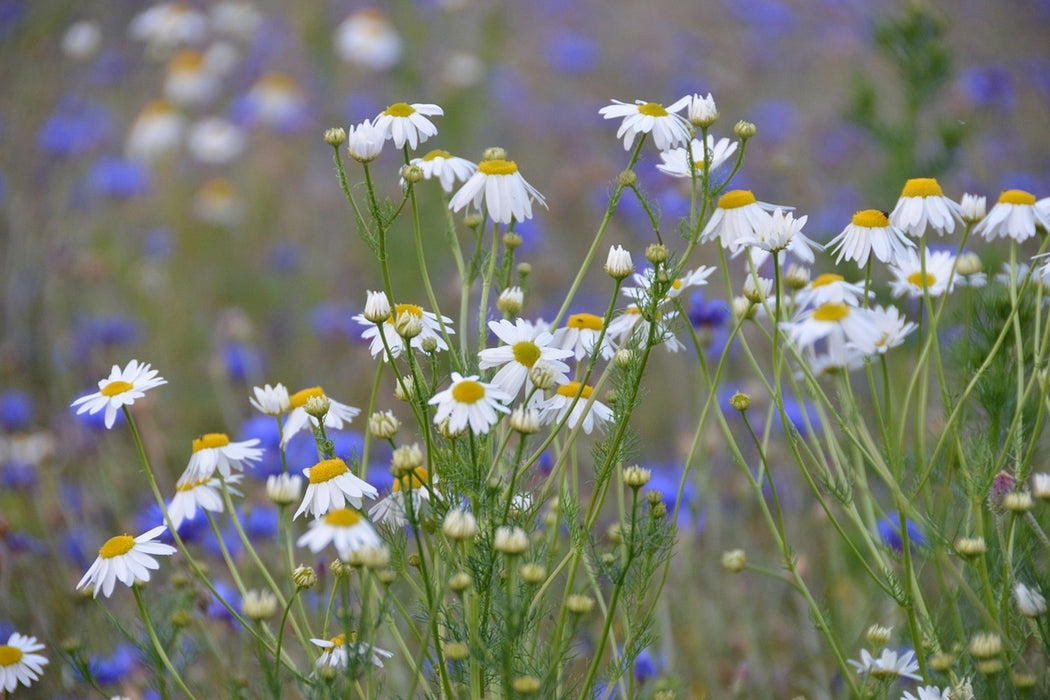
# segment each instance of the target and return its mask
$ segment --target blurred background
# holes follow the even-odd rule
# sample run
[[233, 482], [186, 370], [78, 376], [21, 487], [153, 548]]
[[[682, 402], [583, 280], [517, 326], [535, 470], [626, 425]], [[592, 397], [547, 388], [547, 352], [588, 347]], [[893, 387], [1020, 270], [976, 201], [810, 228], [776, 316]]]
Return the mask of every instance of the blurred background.
[[[810, 217], [805, 233], [822, 242], [837, 234], [859, 208], [891, 209], [906, 177], [936, 175], [951, 198], [970, 192], [994, 198], [1006, 187], [1050, 195], [1050, 49], [1050, 3], [1045, 0], [914, 2], [723, 0], [708, 2], [405, 0], [377, 3], [189, 2], [0, 0], [0, 617], [0, 633], [12, 627], [54, 645], [76, 631], [63, 616], [75, 604], [69, 593], [104, 533], [123, 531], [150, 503], [128, 441], [69, 411], [68, 403], [132, 357], [152, 363], [171, 383], [144, 403], [143, 430], [170, 485], [183, 468], [193, 435], [223, 429], [236, 438], [259, 434], [246, 399], [252, 386], [280, 381], [294, 389], [321, 383], [336, 400], [364, 405], [375, 369], [352, 318], [381, 279], [339, 187], [324, 129], [356, 124], [398, 101], [440, 104], [439, 132], [416, 155], [438, 147], [476, 162], [487, 146], [503, 146], [550, 206], [517, 228], [525, 240], [517, 258], [532, 264], [525, 317], [552, 317], [589, 244], [627, 154], [597, 110], [612, 99], [672, 102], [686, 94], [712, 92], [722, 116], [711, 132], [730, 137], [737, 119], [758, 125], [734, 187], [752, 189], [759, 200], [791, 205]], [[774, 581], [727, 591], [717, 561], [722, 548], [748, 540], [762, 548], [741, 484], [713, 469], [690, 484], [681, 547], [700, 567], [676, 575], [669, 600], [690, 608], [691, 624], [653, 650], [651, 675], [673, 671], [697, 696], [730, 688], [822, 687], [832, 681], [807, 666], [822, 653], [801, 604]], [[688, 364], [668, 358], [639, 423], [642, 460], [663, 466], [671, 485], [694, 425], [698, 384], [674, 380]], [[655, 149], [646, 148], [637, 169], [641, 186], [659, 209], [667, 241], [688, 211], [688, 185], [659, 174]], [[443, 245], [444, 214], [435, 188], [422, 195], [438, 297], [451, 307], [458, 284]], [[606, 240], [640, 253], [654, 236], [638, 203], [626, 196]], [[408, 226], [392, 239], [395, 286], [423, 300]], [[693, 298], [694, 323], [717, 326], [726, 310], [715, 283], [706, 297]], [[388, 147], [373, 169], [380, 191], [396, 198], [400, 155]], [[600, 312], [607, 302], [608, 280], [595, 273], [570, 310]], [[835, 605], [865, 600], [837, 571], [826, 571], [822, 590]], [[873, 616], [862, 604], [852, 610], [859, 636]], [[778, 600], [779, 621], [749, 606]], [[42, 584], [48, 606], [32, 606], [26, 593]], [[722, 605], [708, 610], [685, 602], [716, 596]], [[54, 580], [38, 585], [41, 565], [52, 560]], [[362, 179], [357, 163], [347, 163], [352, 186]], [[817, 540], [809, 557], [833, 546]], [[656, 404], [682, 408], [661, 415]]]

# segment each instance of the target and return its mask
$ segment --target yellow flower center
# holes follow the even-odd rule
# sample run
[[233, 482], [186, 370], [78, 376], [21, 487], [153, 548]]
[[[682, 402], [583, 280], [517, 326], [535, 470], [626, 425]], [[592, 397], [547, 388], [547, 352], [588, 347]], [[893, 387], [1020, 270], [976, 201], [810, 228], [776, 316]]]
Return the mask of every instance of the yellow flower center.
[[175, 484], [177, 492], [188, 492], [198, 487], [206, 484], [210, 479], [210, 477]]
[[407, 103], [399, 102], [389, 106], [384, 110], [383, 114], [388, 116], [405, 118], [410, 116], [416, 112], [415, 108]]
[[486, 392], [484, 387], [478, 382], [471, 380], [463, 380], [456, 384], [452, 389], [452, 395], [454, 400], [459, 403], [472, 404], [484, 398]]
[[902, 190], [901, 197], [920, 197], [943, 196], [942, 190], [938, 182], [935, 178], [916, 178], [908, 180]]
[[125, 381], [117, 380], [108, 383], [106, 386], [100, 389], [100, 393], [104, 396], [111, 397], [127, 392], [133, 388], [133, 384]]
[[394, 492], [398, 492], [403, 488], [409, 490], [420, 488], [426, 484], [428, 476], [427, 470], [423, 467], [417, 467], [409, 474], [394, 480], [392, 490]]
[[124, 534], [110, 539], [99, 549], [99, 556], [105, 559], [109, 559], [126, 554], [132, 549], [135, 543], [134, 537], [128, 534]]
[[919, 288], [927, 288], [931, 287], [935, 284], [936, 280], [935, 276], [929, 273], [923, 274], [920, 270], [912, 273], [906, 278], [908, 283]]
[[340, 634], [328, 640], [337, 647], [342, 647], [345, 643], [345, 634]]
[[723, 194], [719, 199], [717, 207], [724, 209], [732, 209], [741, 207], [756, 203], [756, 200], [752, 192], [748, 190], [733, 190]]
[[172, 71], [197, 71], [203, 64], [203, 56], [200, 52], [191, 50], [185, 50], [180, 52], [172, 59], [171, 68]]
[[395, 307], [394, 312], [392, 317], [396, 318], [396, 317], [406, 313], [414, 316], [418, 318], [423, 318], [423, 310], [421, 306], [406, 303], [404, 304], [397, 304]]
[[671, 288], [675, 290], [680, 290], [684, 283], [682, 278], [677, 278], [672, 283]]
[[512, 175], [518, 171], [518, 168], [515, 161], [499, 159], [483, 160], [478, 165], [478, 171], [486, 175]]
[[847, 317], [850, 313], [850, 309], [846, 304], [839, 302], [830, 302], [817, 307], [814, 311], [812, 316], [813, 320], [824, 322], [837, 322]]
[[259, 83], [266, 89], [271, 89], [291, 92], [296, 86], [295, 81], [288, 75], [281, 73], [268, 73], [260, 79]]
[[14, 665], [20, 662], [23, 656], [22, 650], [13, 646], [4, 644], [6, 645], [0, 645], [0, 667], [4, 667]]
[[289, 398], [289, 403], [292, 408], [303, 407], [310, 398], [320, 397], [325, 395], [321, 386], [316, 386], [300, 390], [292, 394]]
[[826, 273], [818, 276], [811, 283], [811, 288], [817, 288], [835, 283], [844, 281], [844, 277], [840, 275], [832, 273]]
[[450, 152], [443, 150], [437, 149], [429, 152], [422, 157], [422, 161], [428, 162], [434, 160], [438, 158], [442, 158], [446, 159], [451, 158]]
[[218, 448], [226, 446], [231, 442], [225, 433], [209, 433], [200, 436], [192, 441], [192, 448], [194, 453], [204, 449]]
[[660, 104], [652, 102], [649, 102], [638, 107], [638, 112], [644, 115], [654, 117], [664, 117], [668, 116], [667, 110]]
[[340, 527], [351, 527], [357, 525], [362, 519], [359, 513], [353, 509], [349, 508], [343, 508], [331, 511], [324, 516], [325, 522], [330, 525]]
[[583, 399], [589, 399], [594, 389], [588, 385], [583, 385], [579, 382], [572, 381], [558, 387], [557, 394], [567, 397], [573, 398], [579, 395]]
[[324, 483], [341, 475], [349, 471], [343, 460], [337, 458], [320, 461], [310, 469], [309, 478], [311, 484]]
[[586, 329], [590, 330], [599, 331], [603, 328], [603, 318], [593, 314], [587, 313], [571, 314], [566, 324], [570, 328]]
[[541, 355], [541, 350], [533, 341], [519, 341], [513, 345], [513, 354], [515, 359], [518, 363], [530, 368], [534, 365]]
[[998, 201], [1005, 204], [1026, 205], [1034, 205], [1036, 200], [1034, 195], [1026, 191], [1022, 190], [1013, 189], [1003, 191], [1000, 196]]
[[867, 210], [859, 211], [855, 213], [852, 219], [852, 224], [858, 226], [868, 228], [881, 228], [889, 225], [889, 221], [888, 216], [883, 212], [872, 208]]

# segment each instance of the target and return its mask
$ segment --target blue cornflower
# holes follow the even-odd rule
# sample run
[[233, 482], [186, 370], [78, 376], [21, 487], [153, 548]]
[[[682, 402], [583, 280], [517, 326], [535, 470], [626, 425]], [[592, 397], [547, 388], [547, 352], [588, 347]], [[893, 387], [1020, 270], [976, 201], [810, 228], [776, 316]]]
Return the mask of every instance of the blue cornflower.
[[[883, 518], [877, 521], [877, 531], [884, 544], [898, 553], [902, 553], [903, 548], [898, 515], [896, 511], [891, 511]], [[910, 519], [906, 519], [906, 526], [911, 546], [923, 547], [927, 541], [920, 527]]]
[[33, 414], [33, 402], [31, 397], [22, 391], [10, 390], [0, 394], [0, 429], [9, 432], [20, 432], [28, 430], [32, 422]]
[[150, 188], [150, 177], [149, 172], [143, 164], [114, 156], [106, 155], [98, 158], [92, 166], [88, 174], [88, 180], [93, 190], [98, 194], [116, 199], [128, 199], [145, 194]]
[[112, 116], [107, 109], [97, 103], [79, 98], [70, 97], [61, 101], [54, 113], [46, 119], [39, 132], [37, 142], [40, 149], [48, 154], [56, 156], [74, 156], [81, 155], [96, 148], [106, 141], [111, 131]]
[[548, 64], [553, 70], [570, 74], [584, 74], [594, 71], [599, 65], [601, 61], [601, 49], [599, 43], [590, 37], [570, 30], [560, 30], [550, 36], [546, 42], [545, 58]]

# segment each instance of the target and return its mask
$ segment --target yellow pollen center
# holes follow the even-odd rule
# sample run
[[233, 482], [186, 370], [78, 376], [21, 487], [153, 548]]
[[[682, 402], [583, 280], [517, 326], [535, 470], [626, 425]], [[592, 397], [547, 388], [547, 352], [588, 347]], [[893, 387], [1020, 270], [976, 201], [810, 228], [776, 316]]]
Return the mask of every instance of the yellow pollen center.
[[840, 275], [832, 273], [826, 273], [820, 275], [811, 282], [811, 288], [817, 288], [835, 283], [844, 281], [844, 277]]
[[654, 117], [664, 117], [668, 116], [668, 112], [662, 105], [652, 102], [651, 102], [638, 106], [638, 112], [644, 115]]
[[328, 640], [337, 647], [342, 647], [345, 643], [345, 634], [340, 634]]
[[127, 392], [133, 388], [133, 384], [125, 381], [117, 380], [108, 383], [106, 386], [100, 389], [100, 393], [104, 396], [111, 397]]
[[127, 534], [110, 538], [99, 550], [99, 556], [105, 559], [109, 559], [126, 554], [132, 549], [135, 543], [134, 537]]
[[718, 207], [724, 209], [732, 209], [741, 207], [756, 203], [756, 200], [752, 192], [748, 190], [733, 190], [726, 193], [719, 198]]
[[902, 190], [901, 197], [918, 197], [943, 196], [942, 190], [938, 182], [935, 178], [916, 178], [908, 180]]
[[407, 313], [421, 319], [423, 316], [423, 310], [421, 306], [405, 303], [407, 304], [396, 304], [394, 312], [394, 317], [400, 316], [402, 314]]
[[637, 306], [633, 305], [624, 310], [625, 315], [640, 315], [642, 310]]
[[593, 314], [584, 313], [570, 315], [566, 325], [571, 328], [586, 329], [597, 331], [601, 330], [603, 326], [603, 318]]
[[858, 226], [868, 228], [881, 228], [889, 225], [889, 221], [888, 217], [884, 212], [874, 209], [870, 209], [856, 212], [852, 219], [852, 224]]
[[199, 479], [176, 484], [176, 490], [179, 492], [188, 492], [207, 483], [209, 479]]
[[331, 511], [324, 516], [324, 519], [327, 524], [339, 527], [351, 527], [358, 524], [361, 520], [360, 514], [356, 511], [350, 508], [343, 508]]
[[917, 271], [910, 274], [906, 279], [912, 285], [921, 288], [930, 288], [935, 284], [936, 280], [935, 276], [929, 273], [924, 274], [920, 271]]
[[186, 50], [178, 53], [172, 60], [171, 67], [172, 71], [195, 71], [202, 67], [203, 63], [203, 55], [199, 52], [190, 50]]
[[998, 201], [1005, 204], [1026, 205], [1034, 205], [1036, 200], [1034, 195], [1026, 191], [1022, 190], [1013, 189], [1003, 191], [1000, 196]]
[[451, 158], [450, 152], [443, 150], [437, 149], [429, 152], [422, 157], [422, 161], [428, 162], [434, 160], [438, 158], [442, 158], [446, 159]]
[[579, 395], [585, 400], [590, 398], [593, 388], [588, 385], [583, 385], [579, 382], [570, 382], [558, 387], [557, 393], [562, 396], [573, 398]]
[[266, 89], [272, 89], [291, 92], [295, 87], [295, 83], [292, 78], [282, 73], [268, 73], [258, 82]]
[[343, 460], [337, 458], [320, 461], [310, 469], [309, 478], [311, 484], [324, 483], [341, 475], [349, 471]]
[[672, 289], [676, 290], [680, 290], [683, 285], [683, 280], [680, 278], [675, 279], [671, 286]]
[[846, 304], [838, 302], [830, 302], [817, 307], [814, 311], [812, 316], [813, 320], [824, 322], [837, 322], [847, 317], [850, 313], [849, 307]]
[[533, 341], [521, 341], [513, 344], [513, 354], [516, 361], [520, 364], [530, 368], [534, 365], [541, 355], [541, 350]]
[[320, 397], [324, 396], [324, 391], [319, 385], [301, 390], [292, 394], [289, 398], [289, 403], [292, 408], [303, 407], [310, 398]]
[[416, 112], [415, 108], [408, 104], [403, 102], [399, 102], [391, 105], [386, 108], [383, 113], [384, 115], [396, 117], [408, 117]]
[[392, 492], [398, 492], [403, 488], [409, 490], [420, 488], [426, 484], [428, 476], [427, 470], [422, 467], [417, 467], [409, 474], [394, 480], [392, 488]]
[[499, 159], [483, 160], [478, 165], [478, 171], [486, 175], [512, 175], [518, 171], [518, 168], [515, 161]]
[[454, 400], [459, 403], [472, 404], [484, 398], [486, 392], [484, 387], [478, 382], [471, 380], [463, 380], [456, 384], [452, 389], [452, 395]]
[[10, 666], [20, 662], [23, 656], [22, 650], [13, 646], [4, 644], [6, 645], [0, 645], [0, 667]]
[[203, 449], [217, 448], [226, 446], [231, 442], [225, 433], [209, 433], [200, 436], [192, 441], [193, 452], [197, 452]]

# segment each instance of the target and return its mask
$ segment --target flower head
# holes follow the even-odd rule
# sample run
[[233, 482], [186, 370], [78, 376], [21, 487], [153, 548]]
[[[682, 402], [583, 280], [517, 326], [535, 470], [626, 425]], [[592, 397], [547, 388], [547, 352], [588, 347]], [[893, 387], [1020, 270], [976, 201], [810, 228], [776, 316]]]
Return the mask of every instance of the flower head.
[[[376, 503], [369, 511], [369, 516], [376, 522], [385, 522], [397, 528], [408, 522], [409, 504], [414, 519], [418, 519], [421, 512], [429, 503], [431, 494], [428, 484], [428, 473], [424, 467], [417, 467], [406, 474], [394, 479], [391, 493]], [[438, 481], [435, 475], [434, 482]]]
[[690, 104], [691, 97], [687, 96], [666, 107], [656, 103], [637, 99], [634, 105], [613, 99], [613, 104], [600, 108], [599, 113], [606, 119], [624, 119], [617, 132], [617, 138], [623, 138], [625, 150], [630, 150], [638, 134], [652, 133], [655, 144], [659, 150], [664, 151], [687, 142], [690, 137], [689, 125], [685, 118], [677, 113]]
[[593, 387], [575, 381], [559, 386], [555, 393], [540, 406], [540, 421], [546, 423], [559, 422], [567, 416], [566, 425], [571, 429], [582, 423], [582, 430], [589, 435], [595, 426], [602, 427], [613, 419], [613, 410], [592, 396]]
[[360, 409], [336, 401], [327, 396], [321, 386], [316, 386], [303, 389], [289, 396], [289, 402], [292, 409], [283, 426], [282, 445], [286, 445], [291, 438], [308, 424], [316, 426], [322, 422], [307, 412], [306, 404], [310, 399], [323, 397], [328, 398], [328, 409], [324, 416], [323, 422], [325, 427], [335, 430], [340, 430], [360, 413]]
[[1050, 212], [1044, 213], [1036, 204], [1035, 196], [1024, 190], [1003, 190], [998, 201], [982, 220], [974, 227], [973, 234], [982, 236], [990, 241], [1000, 237], [1008, 237], [1018, 242], [1022, 242], [1035, 235], [1037, 225], [1042, 226], [1044, 230], [1050, 231]]
[[929, 227], [942, 236], [954, 232], [956, 224], [961, 224], [963, 213], [959, 204], [945, 197], [937, 180], [933, 178], [916, 178], [908, 180], [902, 190], [901, 196], [889, 217], [891, 224], [913, 237], [921, 237]]
[[7, 693], [13, 692], [19, 684], [29, 688], [34, 681], [38, 680], [43, 669], [50, 661], [41, 654], [35, 653], [44, 649], [44, 645], [39, 643], [35, 637], [20, 634], [16, 632], [12, 632], [6, 643], [0, 645], [0, 688]]
[[451, 193], [455, 182], [468, 180], [477, 170], [477, 165], [463, 158], [452, 156], [448, 151], [440, 150], [432, 150], [420, 158], [411, 159], [410, 164], [418, 166], [421, 170], [424, 180], [437, 179], [445, 193]]
[[876, 337], [866, 336], [853, 341], [853, 346], [864, 355], [869, 356], [886, 353], [888, 349], [898, 346], [903, 343], [907, 336], [917, 329], [917, 325], [901, 316], [899, 310], [895, 307], [888, 307], [878, 306], [871, 309], [868, 317], [870, 322], [876, 331]]
[[[408, 321], [412, 317], [419, 321], [419, 333], [409, 339], [409, 347], [421, 352], [425, 349], [423, 344], [432, 341], [436, 350], [448, 350], [442, 332], [442, 325], [449, 335], [456, 333], [451, 326], [452, 319], [442, 315], [440, 322], [436, 314], [430, 312], [415, 304], [398, 304], [391, 310], [383, 292], [376, 293], [370, 292], [364, 314], [354, 315], [353, 320], [366, 327], [362, 334], [362, 338], [370, 341], [370, 351], [373, 357], [383, 356], [384, 361], [389, 361], [390, 357], [399, 357], [405, 350], [405, 339], [397, 331], [397, 320]], [[370, 319], [377, 318], [384, 305], [389, 311], [385, 321], [378, 322]]]
[[706, 97], [701, 97], [698, 93], [691, 96], [687, 113], [689, 122], [695, 126], [700, 127], [705, 127], [709, 126], [715, 122], [719, 116], [716, 105], [711, 93], [707, 93]]
[[725, 163], [728, 158], [734, 154], [739, 146], [738, 142], [723, 138], [715, 142], [713, 135], [708, 134], [706, 140], [692, 139], [688, 148], [684, 146], [661, 152], [660, 157], [663, 162], [656, 166], [658, 170], [674, 177], [683, 178], [700, 177], [704, 171], [706, 160], [709, 170], [713, 171]]
[[136, 360], [131, 360], [123, 370], [114, 365], [108, 378], [98, 382], [99, 391], [76, 399], [70, 406], [78, 406], [77, 415], [87, 412], [92, 416], [105, 408], [105, 426], [112, 429], [118, 410], [125, 406], [130, 406], [150, 389], [168, 383], [165, 379], [158, 376], [158, 370], [153, 370], [149, 364], [141, 364]]
[[[577, 361], [591, 354], [602, 333], [604, 322], [602, 317], [588, 313], [579, 313], [568, 316], [565, 326], [555, 330], [553, 344], [571, 351]], [[609, 359], [616, 351], [607, 335], [602, 341], [601, 350], [599, 354], [603, 359]]]
[[867, 650], [861, 650], [861, 661], [847, 660], [861, 674], [869, 674], [877, 678], [899, 677], [923, 680], [916, 672], [920, 669], [915, 658], [915, 652], [909, 649], [905, 654], [900, 654], [896, 651], [885, 647], [877, 658], [873, 657]]
[[[221, 496], [222, 480], [215, 476], [196, 478], [187, 471], [176, 484], [176, 493], [168, 505], [168, 511], [172, 526], [177, 531], [184, 520], [193, 520], [196, 516], [198, 508], [211, 512], [222, 512], [224, 508], [223, 500]], [[226, 478], [226, 483], [237, 483], [242, 478], [242, 474], [235, 474]], [[235, 493], [231, 488], [231, 493]]]
[[942, 689], [932, 685], [919, 687], [916, 690], [918, 695], [914, 695], [906, 690], [901, 697], [901, 700], [951, 700], [953, 696], [950, 687]]
[[169, 556], [177, 551], [173, 546], [153, 541], [168, 529], [164, 526], [158, 526], [137, 537], [125, 534], [110, 538], [99, 550], [99, 555], [77, 585], [78, 590], [90, 584], [94, 589], [94, 598], [101, 592], [106, 597], [110, 596], [117, 580], [130, 587], [137, 581], [150, 581], [150, 571], [160, 568], [155, 556]]
[[847, 342], [857, 345], [867, 346], [876, 342], [878, 335], [870, 321], [870, 314], [864, 309], [841, 302], [828, 302], [805, 311], [792, 321], [783, 325], [791, 340], [800, 348], [811, 347], [820, 339], [829, 338], [828, 342], [841, 347]]
[[453, 371], [451, 385], [431, 398], [428, 403], [437, 406], [434, 419], [434, 424], [440, 424], [447, 420], [449, 433], [457, 433], [469, 427], [474, 433], [486, 433], [499, 420], [498, 413], [509, 413], [510, 409], [505, 404], [511, 400], [512, 396], [497, 385], [479, 381], [478, 374], [465, 377]]
[[257, 387], [253, 388], [254, 397], [249, 398], [251, 405], [261, 413], [272, 416], [278, 416], [282, 415], [291, 409], [288, 390], [283, 384], [277, 383], [275, 387], [267, 384], [263, 388]]
[[1046, 599], [1036, 588], [1027, 586], [1019, 582], [1015, 584], [1013, 591], [1018, 610], [1024, 617], [1037, 617], [1046, 613], [1047, 609]]
[[195, 438], [192, 442], [193, 451], [186, 470], [186, 479], [194, 481], [206, 481], [217, 471], [225, 478], [229, 478], [233, 470], [242, 470], [252, 462], [261, 461], [264, 450], [255, 446], [261, 442], [258, 438], [237, 442], [231, 442], [225, 433], [208, 433]]
[[737, 239], [738, 245], [751, 249], [750, 254], [756, 268], [766, 260], [766, 253], [785, 251], [792, 253], [795, 257], [807, 263], [814, 263], [813, 250], [819, 246], [800, 232], [809, 216], [802, 216], [796, 219], [792, 213], [776, 208], [768, 217], [757, 219], [760, 223], [752, 228], [750, 233]]
[[386, 136], [383, 131], [366, 119], [356, 126], [351, 126], [347, 132], [346, 139], [346, 147], [350, 156], [359, 162], [366, 163], [373, 161], [380, 155]]
[[[757, 201], [752, 192], [748, 190], [731, 190], [720, 197], [714, 212], [701, 233], [700, 242], [707, 242], [717, 237], [724, 248], [732, 252], [739, 250], [742, 244], [742, 239], [753, 237], [756, 230], [765, 225], [768, 219], [768, 213], [778, 208], [777, 206]], [[778, 207], [790, 211], [791, 207]]]
[[542, 194], [526, 181], [520, 173], [516, 162], [512, 160], [498, 159], [483, 160], [478, 164], [477, 169], [452, 197], [448, 207], [454, 211], [459, 211], [471, 203], [475, 209], [481, 210], [483, 204], [490, 218], [497, 223], [510, 224], [512, 220], [521, 221], [532, 218], [532, 202], [534, 200], [546, 208], [546, 203]]
[[525, 386], [527, 394], [532, 385], [528, 372], [539, 360], [545, 363], [555, 372], [557, 384], [566, 382], [569, 366], [561, 360], [572, 356], [572, 351], [557, 347], [553, 342], [553, 335], [541, 325], [535, 325], [519, 317], [514, 321], [505, 320], [488, 322], [489, 328], [504, 344], [498, 347], [479, 351], [479, 369], [501, 367], [492, 378], [491, 383], [513, 398]]
[[818, 276], [810, 281], [796, 296], [796, 301], [799, 306], [814, 306], [830, 302], [840, 302], [856, 307], [864, 296], [864, 290], [860, 284], [846, 282], [843, 276], [833, 273], [826, 273]]
[[927, 294], [931, 297], [937, 297], [951, 292], [954, 287], [955, 256], [949, 251], [932, 251], [925, 249], [925, 262], [920, 261], [918, 254], [912, 251], [905, 260], [890, 268], [895, 278], [889, 283], [894, 296], [908, 296], [912, 298], [920, 298]]
[[356, 637], [351, 639], [351, 643], [347, 645], [345, 633], [329, 639], [320, 639], [312, 638], [311, 642], [325, 650], [317, 660], [316, 668], [327, 666], [339, 669], [347, 667], [349, 660], [349, 655], [353, 654], [361, 660], [366, 660], [378, 667], [383, 667], [383, 659], [392, 657], [394, 653], [365, 643], [356, 643]]
[[403, 49], [403, 41], [388, 16], [380, 10], [369, 7], [365, 7], [355, 11], [345, 18], [336, 29], [334, 41], [336, 51], [343, 60], [349, 63], [375, 71], [381, 71], [393, 67], [400, 60]]
[[304, 469], [303, 474], [308, 478], [308, 486], [303, 500], [293, 519], [306, 512], [316, 516], [321, 516], [333, 509], [343, 508], [347, 502], [357, 508], [361, 507], [363, 497], [375, 498], [378, 494], [377, 490], [365, 481], [354, 475], [343, 460], [336, 458], [320, 461], [312, 467]]
[[908, 248], [916, 246], [902, 231], [891, 224], [888, 214], [873, 209], [860, 211], [854, 214], [850, 223], [841, 233], [826, 244], [826, 249], [833, 254], [837, 252], [836, 265], [844, 259], [855, 261], [859, 267], [864, 267], [872, 254], [882, 263], [896, 264], [906, 256]]
[[374, 127], [387, 139], [393, 140], [395, 146], [400, 149], [407, 143], [412, 149], [437, 133], [437, 129], [427, 117], [444, 115], [442, 108], [435, 104], [409, 103], [400, 102], [390, 105], [375, 118]]
[[343, 507], [330, 511], [310, 523], [310, 529], [297, 540], [297, 546], [309, 548], [312, 553], [318, 553], [330, 544], [334, 545], [341, 560], [349, 560], [352, 554], [368, 547], [379, 547], [383, 542], [368, 520], [359, 512], [353, 508]]

